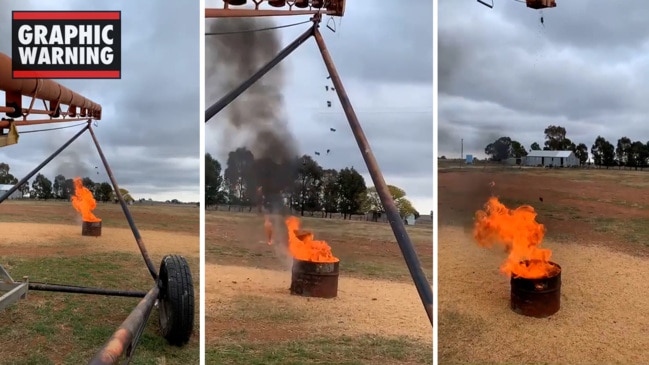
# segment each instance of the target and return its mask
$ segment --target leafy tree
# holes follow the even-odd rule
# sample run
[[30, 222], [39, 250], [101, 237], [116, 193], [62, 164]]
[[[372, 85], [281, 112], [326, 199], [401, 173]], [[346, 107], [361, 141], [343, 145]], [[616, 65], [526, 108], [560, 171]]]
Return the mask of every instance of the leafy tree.
[[6, 163], [0, 163], [0, 184], [9, 184], [13, 185], [18, 183], [19, 180], [9, 172], [10, 170], [10, 166]]
[[101, 182], [103, 183], [100, 183], [96, 190], [96, 200], [104, 202], [106, 202], [110, 201], [113, 195], [113, 190], [112, 185], [106, 182]]
[[324, 172], [321, 166], [309, 155], [305, 155], [300, 158], [297, 171], [296, 187], [293, 193], [294, 198], [293, 200], [303, 217], [305, 211], [314, 212], [320, 208], [320, 198], [322, 190], [323, 178]]
[[230, 194], [229, 201], [232, 203], [242, 205], [250, 205], [254, 196], [256, 188], [253, 181], [254, 164], [255, 160], [252, 152], [245, 148], [238, 148], [228, 154], [227, 167], [224, 172], [224, 178]]
[[566, 129], [560, 126], [550, 125], [544, 131], [546, 138], [544, 150], [570, 150], [573, 144], [571, 140], [566, 137]]
[[59, 199], [65, 199], [70, 197], [65, 197], [65, 183], [66, 179], [62, 174], [58, 174], [54, 179], [53, 186], [53, 192], [54, 198]]
[[523, 145], [517, 141], [513, 140], [511, 142], [511, 153], [509, 157], [521, 158], [527, 156], [527, 152]]
[[587, 161], [589, 156], [588, 154], [588, 150], [587, 146], [583, 143], [578, 144], [575, 149], [575, 154], [579, 160], [580, 161], [580, 165], [585, 165]]
[[514, 156], [514, 152], [512, 146], [512, 141], [510, 137], [501, 137], [496, 140], [485, 147], [485, 154], [491, 157], [491, 160], [496, 161], [502, 161]]
[[[93, 193], [93, 197], [94, 196], [97, 185], [93, 180], [88, 177], [84, 177], [82, 180], [82, 185], [88, 189], [89, 191]], [[74, 187], [72, 190], [72, 194], [74, 194]]]
[[35, 178], [32, 184], [32, 195], [36, 198], [45, 200], [53, 198], [52, 189], [52, 182], [46, 177], [42, 174], [39, 173]]
[[205, 158], [205, 199], [207, 205], [223, 204], [227, 202], [226, 192], [223, 190], [224, 186], [224, 179], [221, 173], [222, 169], [219, 161], [215, 159], [208, 153], [206, 153]]
[[591, 152], [593, 156], [593, 161], [595, 165], [599, 167], [603, 165], [603, 151], [607, 142], [605, 138], [601, 136], [598, 136], [595, 141], [591, 147]]
[[340, 191], [339, 200], [340, 204], [339, 209], [345, 220], [353, 214], [358, 213], [361, 209], [367, 188], [363, 177], [353, 168], [353, 167], [342, 169], [338, 175], [338, 183]]
[[334, 169], [328, 169], [323, 171], [322, 186], [321, 205], [324, 210], [325, 216], [329, 214], [338, 212], [340, 203], [340, 186], [338, 183], [338, 171]]
[[[134, 201], [134, 199], [128, 190], [123, 188], [120, 188], [119, 190], [122, 197], [126, 203], [130, 203]], [[116, 194], [114, 190], [112, 190], [110, 196], [111, 200], [115, 203], [119, 203], [119, 201]], [[144, 201], [144, 199], [140, 199], [140, 201]]]
[[64, 199], [65, 199], [69, 200], [74, 194], [74, 184], [73, 179], [69, 178], [65, 180], [65, 181], [63, 189], [64, 189]]
[[647, 163], [647, 158], [649, 154], [647, 150], [647, 146], [642, 142], [638, 141], [634, 141], [631, 145], [629, 155], [631, 161], [632, 159], [634, 169], [638, 171], [638, 168], [644, 168]]
[[30, 193], [30, 188], [29, 183], [27, 180], [26, 182], [22, 184], [19, 188], [20, 193], [21, 192], [23, 198], [24, 196]]
[[627, 137], [623, 137], [617, 140], [617, 146], [615, 149], [615, 156], [617, 159], [619, 166], [630, 166], [634, 164], [633, 158], [634, 157], [630, 155], [631, 151], [632, 141]]
[[534, 151], [541, 150], [541, 149], [540, 145], [536, 142], [535, 142], [531, 144], [530, 149]]
[[[406, 192], [402, 189], [393, 185], [388, 185], [388, 189], [402, 218], [404, 218], [412, 214], [417, 213], [412, 204], [406, 197]], [[375, 187], [373, 186], [369, 188], [368, 187], [366, 197], [368, 210], [376, 212], [384, 212], [385, 210]]]

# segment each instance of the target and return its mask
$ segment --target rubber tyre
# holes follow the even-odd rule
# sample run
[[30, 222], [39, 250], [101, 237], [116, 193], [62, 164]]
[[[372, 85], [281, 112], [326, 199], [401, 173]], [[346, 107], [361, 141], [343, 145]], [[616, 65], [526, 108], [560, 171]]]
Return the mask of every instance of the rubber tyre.
[[158, 284], [160, 289], [159, 300], [159, 322], [162, 335], [171, 345], [178, 346], [182, 346], [188, 342], [193, 332], [195, 311], [195, 302], [194, 289], [191, 272], [188, 263], [184, 257], [176, 255], [168, 255], [163, 258], [160, 266]]

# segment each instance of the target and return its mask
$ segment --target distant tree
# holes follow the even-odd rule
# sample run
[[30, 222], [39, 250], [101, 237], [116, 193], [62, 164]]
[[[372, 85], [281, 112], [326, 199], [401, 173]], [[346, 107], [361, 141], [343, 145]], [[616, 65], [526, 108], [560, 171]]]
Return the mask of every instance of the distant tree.
[[[406, 192], [402, 189], [393, 185], [388, 185], [388, 188], [402, 219], [412, 214], [417, 213], [412, 204], [406, 197]], [[375, 187], [373, 186], [367, 189], [366, 197], [367, 207], [367, 211], [384, 212], [385, 210]]]
[[647, 151], [647, 146], [643, 142], [639, 141], [634, 141], [631, 145], [629, 155], [633, 163], [633, 167], [636, 171], [638, 168], [643, 169], [647, 164], [647, 158], [649, 154], [649, 151]]
[[560, 126], [550, 125], [544, 131], [546, 138], [544, 150], [571, 150], [572, 142], [570, 139], [566, 138], [566, 129]]
[[23, 198], [30, 193], [30, 188], [29, 183], [27, 180], [26, 182], [22, 184], [19, 188], [19, 192], [20, 191]]
[[224, 204], [227, 202], [226, 192], [223, 190], [224, 186], [224, 179], [221, 173], [222, 168], [218, 160], [214, 159], [209, 153], [206, 153], [205, 158], [205, 201], [207, 205]]
[[588, 160], [589, 155], [588, 154], [588, 148], [584, 143], [580, 143], [580, 144], [576, 146], [575, 151], [574, 151], [576, 156], [579, 160], [580, 161], [580, 165], [585, 165]]
[[338, 212], [340, 204], [340, 186], [338, 183], [338, 171], [334, 169], [328, 169], [323, 171], [323, 186], [321, 198], [321, 205], [324, 211], [325, 218], [329, 214]]
[[[95, 194], [95, 190], [97, 186], [97, 185], [93, 180], [88, 177], [84, 177], [82, 180], [82, 185], [88, 189], [89, 191], [93, 193], [93, 195]], [[74, 187], [72, 190], [72, 194], [74, 194]]]
[[42, 174], [39, 173], [35, 178], [32, 184], [32, 195], [36, 198], [45, 200], [53, 198], [52, 189], [52, 182], [46, 177]]
[[345, 220], [353, 214], [358, 213], [361, 209], [367, 188], [363, 177], [353, 168], [353, 167], [342, 169], [338, 175], [338, 183], [340, 190], [339, 200], [340, 204], [339, 208]]
[[521, 158], [527, 156], [527, 152], [523, 145], [517, 141], [513, 140], [511, 142], [511, 153], [509, 157]]
[[65, 199], [70, 197], [65, 197], [65, 183], [66, 179], [62, 174], [58, 174], [54, 179], [53, 186], [53, 195], [55, 199]]
[[541, 150], [541, 149], [540, 145], [536, 142], [533, 142], [530, 147], [531, 150], [534, 151]]
[[321, 166], [309, 155], [304, 155], [298, 159], [296, 165], [298, 166], [297, 171], [297, 178], [295, 182], [295, 187], [293, 193], [293, 200], [294, 208], [299, 209], [303, 217], [305, 211], [313, 212], [320, 209], [320, 205], [324, 172]]
[[[74, 184], [73, 179], [69, 178], [65, 180], [64, 187], [63, 186], [64, 192], [63, 191], [64, 196], [64, 200], [65, 199], [69, 200], [74, 194], [75, 193], [74, 188]], [[94, 187], [94, 182], [93, 185]]]
[[634, 164], [633, 157], [630, 153], [631, 151], [632, 142], [630, 138], [626, 137], [623, 137], [617, 140], [617, 146], [615, 149], [615, 156], [617, 160], [619, 167], [626, 166], [630, 166]]
[[96, 195], [97, 195], [96, 199], [99, 201], [104, 202], [110, 202], [113, 195], [113, 190], [112, 185], [106, 182], [101, 182], [103, 183], [100, 183], [96, 190], [97, 191]]
[[598, 136], [595, 141], [591, 147], [591, 153], [593, 156], [593, 162], [595, 166], [599, 167], [603, 165], [603, 151], [605, 147], [605, 144], [608, 143], [604, 137], [600, 136]]
[[[127, 189], [121, 188], [119, 190], [122, 197], [126, 203], [130, 203], [135, 201], [135, 200]], [[116, 194], [115, 195], [115, 191], [111, 191], [111, 200], [115, 203], [119, 203], [119, 201]], [[145, 199], [139, 199], [140, 203], [141, 202], [145, 201]], [[148, 200], [151, 201], [151, 199]]]
[[490, 156], [491, 160], [496, 161], [502, 161], [508, 159], [512, 154], [512, 141], [510, 137], [501, 137], [496, 140], [485, 147], [485, 154]]
[[238, 148], [228, 154], [227, 166], [224, 172], [224, 179], [229, 191], [229, 201], [234, 204], [243, 205], [251, 205], [256, 193], [256, 186], [254, 186], [254, 171], [255, 159], [251, 151], [245, 148]]
[[610, 167], [615, 165], [615, 146], [611, 143], [607, 141], [605, 141], [602, 152], [603, 164], [607, 169]]
[[6, 163], [0, 163], [0, 184], [9, 184], [13, 185], [18, 183], [19, 180], [9, 172], [10, 170], [10, 166]]

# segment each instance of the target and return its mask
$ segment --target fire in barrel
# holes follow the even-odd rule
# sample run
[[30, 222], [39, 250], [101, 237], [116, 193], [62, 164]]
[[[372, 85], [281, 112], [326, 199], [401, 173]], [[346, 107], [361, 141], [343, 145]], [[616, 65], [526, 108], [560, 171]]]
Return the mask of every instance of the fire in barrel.
[[[284, 220], [288, 231], [288, 250], [293, 259], [292, 274], [290, 290], [290, 294], [308, 297], [332, 298], [337, 297], [339, 270], [339, 259], [332, 254], [331, 248], [324, 240], [315, 240], [312, 232], [301, 230], [300, 219], [294, 216], [289, 216]], [[265, 227], [269, 244], [273, 244], [272, 239], [272, 226], [266, 217]]]
[[560, 308], [561, 267], [550, 260], [552, 252], [548, 249], [540, 248], [545, 232], [545, 226], [536, 221], [537, 214], [533, 207], [524, 205], [512, 210], [508, 208], [496, 198], [492, 196], [485, 205], [484, 210], [476, 211], [474, 230], [474, 237], [479, 246], [488, 247], [500, 244], [506, 248], [509, 255], [500, 268], [501, 272], [510, 277], [511, 293], [511, 309], [517, 313], [528, 316], [541, 318], [550, 316], [557, 312]]
[[79, 212], [82, 218], [82, 236], [92, 236], [97, 237], [101, 236], [101, 219], [97, 218], [93, 213], [93, 211], [96, 207], [96, 202], [91, 191], [84, 186], [81, 178], [77, 176], [74, 180], [74, 194], [71, 199], [73, 207]]

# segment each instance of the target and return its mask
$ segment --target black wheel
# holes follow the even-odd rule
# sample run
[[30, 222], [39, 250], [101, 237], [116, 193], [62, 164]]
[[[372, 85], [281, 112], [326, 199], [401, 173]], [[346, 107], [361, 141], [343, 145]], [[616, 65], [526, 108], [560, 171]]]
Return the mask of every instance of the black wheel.
[[160, 328], [163, 336], [171, 345], [182, 346], [188, 342], [193, 332], [195, 309], [194, 290], [191, 272], [188, 263], [184, 257], [176, 255], [168, 255], [163, 258], [160, 266], [158, 284], [160, 289], [159, 298], [159, 318]]

